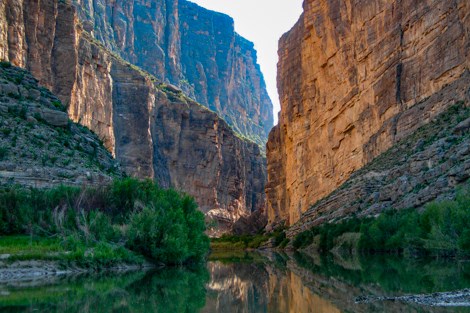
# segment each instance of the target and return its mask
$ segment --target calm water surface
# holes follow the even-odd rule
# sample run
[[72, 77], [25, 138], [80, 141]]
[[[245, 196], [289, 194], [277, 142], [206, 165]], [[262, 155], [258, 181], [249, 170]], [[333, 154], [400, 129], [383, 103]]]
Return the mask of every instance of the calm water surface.
[[207, 265], [192, 269], [174, 268], [144, 273], [106, 274], [71, 277], [52, 278], [45, 280], [0, 285], [0, 312], [167, 312], [171, 313], [186, 312], [358, 312], [470, 312], [470, 308], [455, 308], [429, 307], [398, 302], [375, 302], [367, 304], [354, 304], [357, 296], [390, 296], [458, 290], [470, 287], [470, 264], [459, 262], [417, 261], [406, 261], [391, 257], [358, 258], [348, 259], [337, 257], [322, 258], [303, 255], [265, 255], [244, 253], [236, 255], [212, 255]]

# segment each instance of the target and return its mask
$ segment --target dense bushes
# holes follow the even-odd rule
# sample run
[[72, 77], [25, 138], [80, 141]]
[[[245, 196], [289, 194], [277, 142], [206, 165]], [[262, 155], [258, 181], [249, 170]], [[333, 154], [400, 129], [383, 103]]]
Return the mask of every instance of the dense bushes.
[[301, 233], [294, 238], [293, 245], [295, 249], [301, 249], [313, 243], [315, 237], [320, 236], [320, 251], [329, 251], [335, 247], [338, 237], [346, 233], [360, 233], [359, 249], [365, 253], [374, 253], [381, 252], [403, 254], [426, 254], [438, 256], [470, 255], [470, 186], [459, 191], [455, 200], [451, 201], [432, 202], [425, 207], [424, 211], [420, 213], [413, 209], [397, 211], [393, 210], [384, 213], [375, 219], [365, 219], [359, 220], [354, 218], [335, 224], [326, 224]]
[[370, 220], [360, 220], [356, 218], [352, 218], [347, 220], [340, 223], [334, 224], [325, 224], [300, 233], [294, 238], [293, 245], [294, 249], [301, 249], [306, 247], [313, 243], [315, 237], [319, 236], [319, 246], [320, 250], [325, 251], [330, 251], [335, 245], [335, 239], [344, 234], [344, 233], [357, 232], [360, 230], [362, 224], [367, 224]]
[[197, 206], [193, 199], [176, 191], [159, 189], [151, 180], [141, 181], [129, 179], [118, 180], [107, 186], [93, 188], [59, 187], [51, 189], [29, 189], [18, 187], [3, 187], [0, 191], [0, 235], [27, 234], [61, 238], [64, 245], [76, 246], [82, 243], [86, 246], [98, 247], [105, 250], [99, 243], [103, 243], [120, 248], [125, 247], [155, 261], [170, 264], [198, 261], [203, 258], [209, 247], [208, 237], [204, 234], [205, 228], [204, 215], [197, 210]]
[[263, 243], [267, 242], [270, 237], [262, 234], [256, 235], [243, 235], [239, 236], [235, 235], [224, 235], [219, 238], [213, 238], [211, 244], [211, 248], [214, 250], [235, 250], [256, 249], [260, 247]]
[[470, 214], [470, 188], [461, 189], [454, 201], [448, 201], [434, 202], [427, 205], [424, 211], [420, 214], [415, 210], [393, 211], [385, 213], [368, 224], [362, 224], [361, 233], [360, 249], [367, 251], [382, 251], [404, 253], [424, 253], [434, 255], [445, 255], [470, 254], [469, 246]]
[[292, 244], [295, 249], [300, 249], [305, 247], [309, 245], [313, 242], [314, 237], [314, 233], [313, 230], [315, 230], [316, 229], [312, 229], [312, 231], [306, 231], [300, 233], [295, 237], [293, 242]]
[[267, 246], [271, 246], [283, 248], [289, 243], [289, 239], [286, 236], [285, 232], [286, 228], [282, 226], [274, 230], [270, 233], [260, 233], [256, 235], [230, 235], [226, 234], [218, 238], [213, 238], [211, 242], [211, 246], [212, 250], [225, 251], [240, 250], [253, 249], [257, 249], [261, 247], [269, 241], [272, 242]]
[[133, 213], [130, 218], [128, 235], [129, 241], [128, 245], [135, 250], [150, 258], [166, 263], [181, 263], [187, 261], [200, 261], [207, 251], [209, 243], [207, 236], [204, 234], [205, 228], [203, 213], [197, 211], [197, 207], [193, 199], [188, 197], [181, 197], [175, 192], [167, 192], [161, 200], [163, 205], [145, 208], [141, 211]]

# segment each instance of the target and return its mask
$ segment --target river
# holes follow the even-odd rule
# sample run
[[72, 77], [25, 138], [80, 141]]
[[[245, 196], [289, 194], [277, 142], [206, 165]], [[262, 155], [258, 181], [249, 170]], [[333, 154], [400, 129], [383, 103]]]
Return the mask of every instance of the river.
[[[470, 287], [470, 263], [465, 262], [426, 260], [405, 260], [391, 256], [363, 257], [318, 256], [274, 254], [235, 253], [212, 255], [206, 265], [193, 268], [168, 268], [145, 272], [95, 274], [75, 276], [54, 276], [44, 279], [0, 284], [0, 312], [64, 312], [68, 313], [109, 312], [166, 312], [170, 313], [189, 312], [313, 312], [317, 313], [358, 312], [470, 312], [470, 307], [433, 307], [406, 301], [383, 301], [383, 297], [430, 293], [459, 290]], [[368, 301], [357, 303], [358, 298], [366, 296]]]

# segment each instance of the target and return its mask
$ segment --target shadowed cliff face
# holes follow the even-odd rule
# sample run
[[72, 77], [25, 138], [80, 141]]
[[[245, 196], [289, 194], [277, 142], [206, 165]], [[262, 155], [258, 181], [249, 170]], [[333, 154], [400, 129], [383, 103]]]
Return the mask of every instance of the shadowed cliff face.
[[410, 134], [454, 103], [468, 97], [469, 81], [469, 30], [470, 8], [467, 1], [460, 0], [450, 1], [368, 1], [305, 0], [303, 14], [293, 29], [281, 38], [279, 47], [278, 82], [282, 108], [279, 125], [272, 130], [267, 146], [268, 170], [267, 198], [270, 223], [285, 221], [290, 225], [296, 222], [309, 207], [344, 183], [352, 174], [403, 138]]
[[185, 0], [153, 0], [149, 1], [137, 0], [131, 1], [77, 0], [78, 13], [85, 29], [112, 51], [116, 53], [124, 59], [144, 69], [161, 80], [177, 86], [198, 102], [216, 112], [223, 118], [237, 131], [264, 147], [269, 132], [273, 124], [272, 104], [267, 93], [265, 83], [258, 64], [253, 44], [235, 33], [232, 19], [225, 15], [207, 10]]
[[187, 192], [196, 198], [202, 211], [220, 223], [219, 231], [228, 229], [239, 218], [264, 207], [265, 161], [258, 146], [237, 137], [224, 120], [217, 115], [187, 97], [178, 89], [158, 82], [155, 78], [111, 53], [85, 30], [87, 25], [80, 25], [75, 6], [63, 2], [49, 1], [44, 2], [8, 0], [0, 5], [0, 56], [28, 69], [45, 85], [55, 92], [68, 107], [69, 116], [74, 120], [90, 128], [104, 141], [105, 145], [115, 156], [129, 176], [155, 178], [163, 187], [171, 187]]

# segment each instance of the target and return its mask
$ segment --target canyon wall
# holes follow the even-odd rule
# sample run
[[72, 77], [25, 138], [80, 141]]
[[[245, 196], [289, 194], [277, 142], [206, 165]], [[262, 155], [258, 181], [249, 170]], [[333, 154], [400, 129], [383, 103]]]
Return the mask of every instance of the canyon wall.
[[101, 42], [109, 49], [127, 61], [142, 68], [163, 81], [177, 86], [193, 99], [216, 112], [235, 130], [256, 142], [264, 148], [268, 133], [273, 125], [273, 107], [266, 90], [264, 79], [259, 67], [253, 44], [235, 33], [233, 19], [223, 14], [207, 10], [186, 0], [119, 0], [115, 1], [95, 0], [76, 0], [80, 20], [83, 24], [84, 29]]
[[281, 104], [280, 122], [270, 133], [267, 146], [268, 172], [267, 196], [269, 221], [273, 225], [283, 222], [293, 225], [307, 209], [340, 186], [356, 171], [453, 104], [468, 97], [470, 82], [469, 68], [470, 62], [469, 51], [470, 7], [467, 1], [396, 0], [392, 1], [372, 0], [362, 1], [304, 0], [304, 12], [293, 29], [281, 38], [279, 46], [278, 82]]
[[115, 156], [125, 171], [132, 176], [153, 178], [164, 187], [171, 187], [187, 192], [195, 197], [202, 211], [219, 223], [213, 233], [229, 229], [234, 221], [264, 207], [265, 163], [265, 159], [257, 145], [239, 138], [222, 118], [185, 96], [182, 91], [173, 86], [161, 83], [154, 77], [115, 55], [86, 31], [86, 25], [80, 24], [75, 5], [50, 0], [38, 3], [32, 0], [8, 0], [0, 5], [0, 56], [31, 71], [42, 84], [50, 88], [68, 107], [68, 114], [74, 120], [90, 128], [102, 139], [105, 145]]

